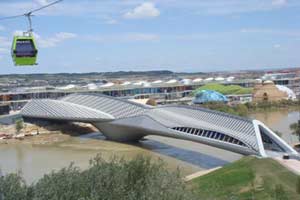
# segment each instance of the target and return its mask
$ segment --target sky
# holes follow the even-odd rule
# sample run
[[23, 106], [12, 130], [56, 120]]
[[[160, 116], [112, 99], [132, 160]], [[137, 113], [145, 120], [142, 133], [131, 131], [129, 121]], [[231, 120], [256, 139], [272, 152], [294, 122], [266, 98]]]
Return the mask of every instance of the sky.
[[[23, 17], [6, 20], [0, 20], [0, 74], [25, 73], [49, 73], [68, 72], [72, 73], [91, 72], [123, 71], [170, 70], [180, 72], [222, 71], [276, 68], [281, 67], [300, 67], [300, 0], [147, 0], [66, 0], [56, 5], [38, 12], [34, 13], [33, 22], [34, 33], [39, 50], [38, 65], [33, 67], [14, 67], [10, 53], [11, 43], [14, 34], [20, 34], [27, 29], [27, 20]], [[53, 2], [52, 0], [0, 0], [0, 18], [20, 14], [47, 4]]]

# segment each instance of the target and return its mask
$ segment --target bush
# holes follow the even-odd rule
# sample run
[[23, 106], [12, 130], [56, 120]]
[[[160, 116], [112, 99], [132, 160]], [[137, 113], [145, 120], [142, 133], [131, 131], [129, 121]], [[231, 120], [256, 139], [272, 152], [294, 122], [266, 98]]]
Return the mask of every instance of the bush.
[[273, 101], [268, 101], [256, 102], [248, 103], [244, 104], [249, 108], [247, 109], [255, 111], [276, 110], [282, 108], [289, 108], [293, 106], [295, 107], [296, 106], [298, 107], [300, 102], [299, 101], [287, 100], [280, 100], [282, 101], [277, 101], [271, 102]]
[[242, 116], [244, 117], [248, 115], [248, 109], [246, 105], [242, 104], [240, 104], [232, 106], [227, 105], [227, 104], [215, 102], [208, 102], [210, 103], [201, 104], [202, 107], [208, 108], [210, 109], [235, 115]]
[[289, 127], [291, 131], [292, 129], [292, 134], [298, 136], [298, 140], [300, 141], [300, 122], [295, 123], [290, 124], [290, 126]]
[[[214, 110], [236, 115], [243, 116], [243, 117], [248, 116], [250, 110], [251, 112], [258, 111], [265, 111], [274, 110], [282, 108], [288, 108], [292, 106], [299, 106], [299, 101], [286, 100], [282, 100], [278, 102], [257, 102], [255, 103], [251, 102], [244, 103], [246, 104], [228, 105], [223, 103], [217, 102], [210, 102], [203, 104], [200, 105], [200, 106]], [[292, 130], [296, 129], [294, 128], [296, 127], [291, 127]], [[299, 135], [299, 141], [300, 139], [300, 133]], [[299, 134], [294, 133], [297, 135]]]
[[20, 176], [13, 174], [0, 178], [0, 193], [4, 199], [32, 199], [47, 200], [62, 199], [67, 200], [80, 199], [91, 200], [106, 199], [104, 200], [115, 199], [138, 200], [142, 199], [147, 200], [154, 200], [158, 199], [171, 200], [176, 200], [193, 199], [193, 194], [186, 188], [185, 184], [180, 176], [179, 172], [169, 172], [165, 167], [162, 161], [155, 162], [148, 158], [139, 156], [129, 161], [123, 159], [115, 158], [106, 161], [99, 156], [90, 161], [90, 165], [89, 169], [83, 171], [71, 164], [68, 168], [64, 168], [56, 172], [46, 175], [30, 187], [28, 187]]
[[24, 126], [24, 123], [22, 119], [17, 120], [15, 123], [15, 127], [18, 134], [23, 128]]
[[26, 185], [24, 179], [18, 174], [8, 174], [10, 175], [2, 176], [0, 178], [0, 200], [27, 200], [32, 199], [31, 192], [31, 188]]

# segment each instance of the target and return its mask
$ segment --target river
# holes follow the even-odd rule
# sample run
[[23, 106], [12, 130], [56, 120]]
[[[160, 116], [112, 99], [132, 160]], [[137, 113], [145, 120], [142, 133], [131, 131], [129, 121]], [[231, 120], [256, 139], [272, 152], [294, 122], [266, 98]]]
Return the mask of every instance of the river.
[[[58, 145], [29, 145], [20, 144], [0, 145], [0, 168], [2, 173], [21, 172], [25, 180], [30, 183], [36, 181], [46, 173], [66, 167], [72, 162], [77, 166], [83, 169], [88, 167], [89, 160], [99, 154], [107, 159], [114, 155], [121, 156], [129, 159], [139, 154], [149, 156], [155, 159], [159, 158], [164, 160], [168, 168], [172, 170], [178, 167], [181, 169], [183, 175], [187, 175], [197, 171], [224, 165], [239, 159], [242, 157], [241, 155], [193, 142], [161, 137], [155, 136], [149, 136], [139, 143], [133, 144], [123, 144], [105, 140], [101, 133], [92, 133], [79, 137], [74, 137], [69, 141], [61, 143]], [[283, 133], [283, 139], [290, 143], [294, 143], [298, 138], [290, 135], [289, 124], [297, 121], [299, 117], [298, 112], [288, 111], [275, 111], [273, 112], [252, 114], [251, 116], [263, 122], [273, 129]]]
[[295, 144], [298, 140], [298, 138], [294, 135], [291, 134], [291, 130], [289, 129], [289, 125], [298, 121], [300, 116], [298, 111], [282, 110], [278, 110], [280, 111], [264, 112], [263, 112], [252, 114], [249, 116], [261, 121], [274, 130], [278, 131], [283, 134], [282, 135], [281, 137], [287, 142], [290, 144]]

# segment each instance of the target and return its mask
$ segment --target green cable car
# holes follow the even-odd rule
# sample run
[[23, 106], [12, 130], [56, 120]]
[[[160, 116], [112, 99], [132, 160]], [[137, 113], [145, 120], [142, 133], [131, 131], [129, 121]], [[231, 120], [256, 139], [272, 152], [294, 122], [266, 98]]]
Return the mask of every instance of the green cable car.
[[36, 9], [30, 11], [24, 14], [0, 18], [0, 22], [2, 20], [12, 19], [22, 17], [26, 17], [28, 20], [29, 24], [29, 28], [27, 32], [24, 32], [22, 36], [14, 36], [11, 51], [11, 53], [15, 66], [28, 66], [37, 65], [36, 60], [37, 62], [37, 56], [38, 52], [36, 44], [33, 35], [32, 22], [31, 18], [33, 13], [49, 7], [54, 5], [55, 4], [62, 2], [64, 0], [57, 0], [53, 2]]
[[35, 41], [33, 36], [31, 34], [28, 36], [14, 36], [12, 47], [12, 57], [15, 65], [17, 66], [36, 65], [38, 51], [36, 47]]

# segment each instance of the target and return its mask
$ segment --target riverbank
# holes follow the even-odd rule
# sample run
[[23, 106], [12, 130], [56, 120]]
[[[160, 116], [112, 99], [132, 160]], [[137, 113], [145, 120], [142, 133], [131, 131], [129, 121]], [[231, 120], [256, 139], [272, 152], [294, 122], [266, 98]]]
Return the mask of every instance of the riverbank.
[[24, 123], [22, 129], [17, 133], [16, 129], [16, 125], [0, 125], [0, 133], [3, 137], [0, 140], [0, 144], [20, 144], [43, 145], [53, 145], [71, 140], [75, 136], [85, 135], [86, 134], [97, 131], [97, 129], [90, 124], [76, 123], [51, 124], [46, 123], [44, 124], [38, 124]]

